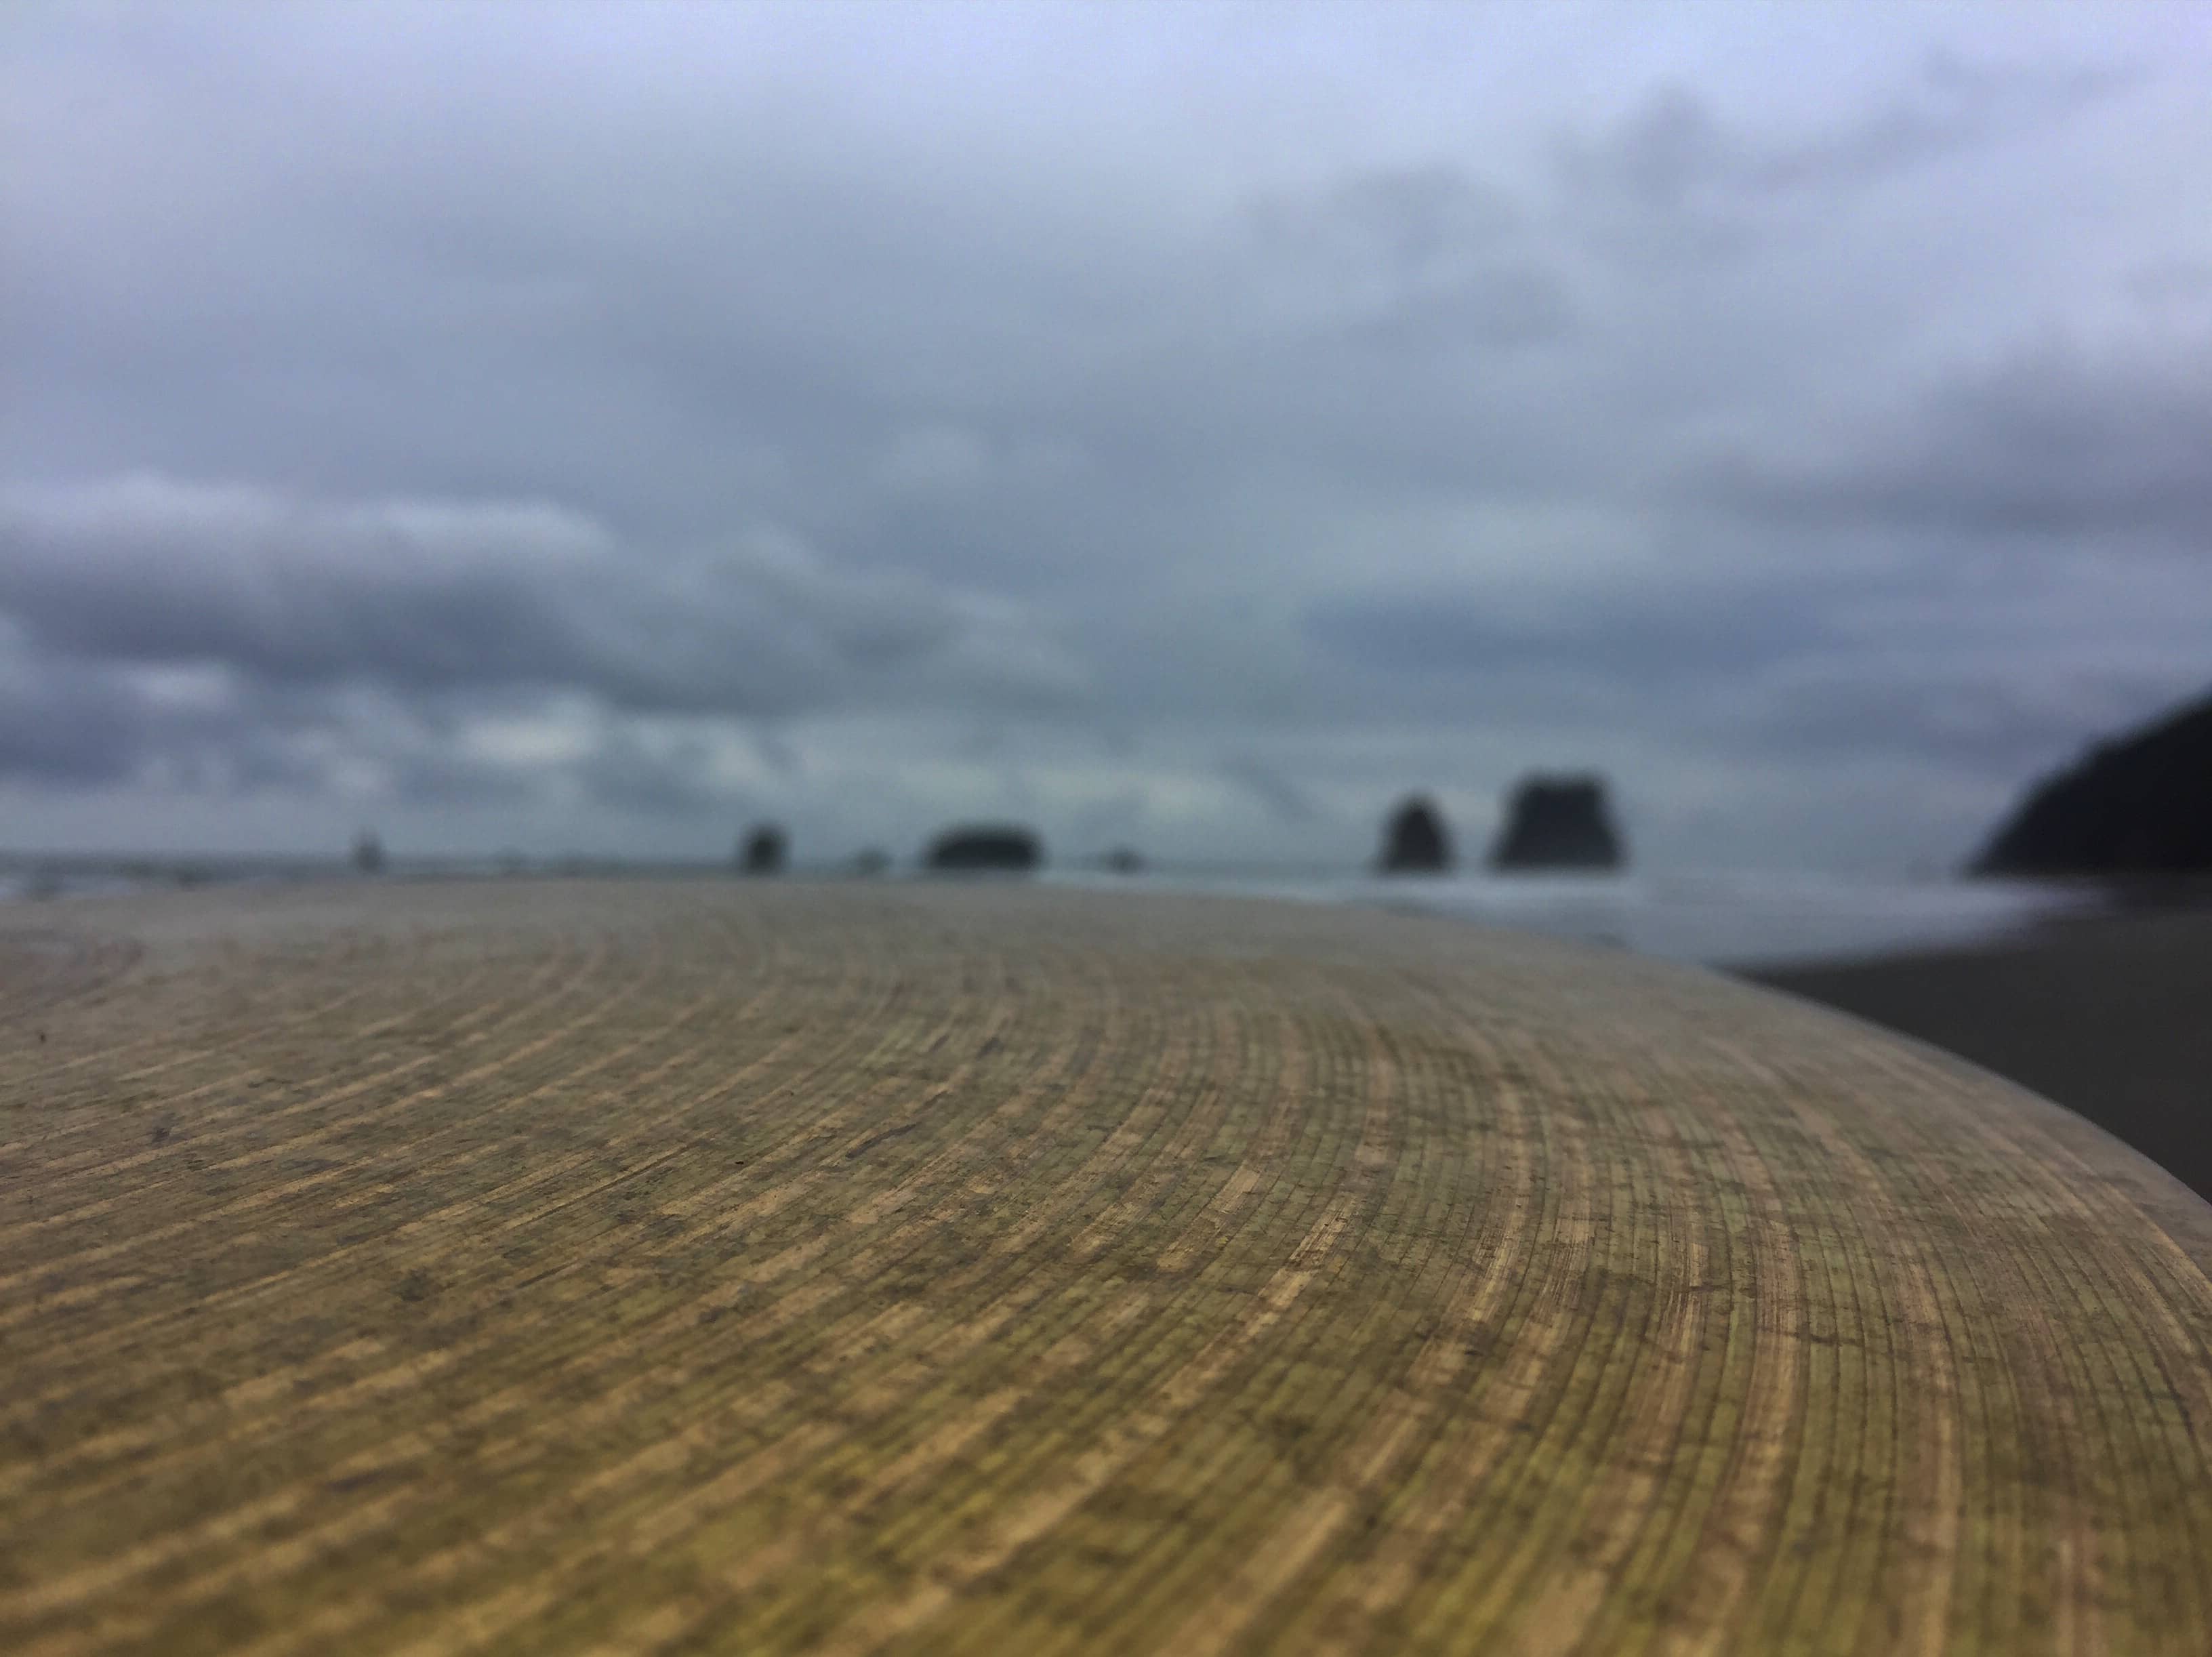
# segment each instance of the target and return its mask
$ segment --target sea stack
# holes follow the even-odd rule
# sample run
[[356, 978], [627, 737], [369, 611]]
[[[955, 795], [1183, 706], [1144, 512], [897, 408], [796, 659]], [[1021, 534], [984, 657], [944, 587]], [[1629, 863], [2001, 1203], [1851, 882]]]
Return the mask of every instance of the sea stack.
[[2091, 751], [2080, 762], [2037, 784], [1970, 867], [1980, 875], [2160, 877], [2212, 872], [2212, 695]]
[[1413, 796], [1401, 803], [1386, 823], [1383, 845], [1377, 859], [1379, 870], [1385, 873], [1437, 873], [1449, 870], [1454, 859], [1449, 835], [1434, 802], [1424, 796]]
[[751, 876], [772, 876], [781, 872], [787, 861], [787, 845], [785, 833], [778, 825], [766, 823], [754, 826], [743, 839], [738, 848], [738, 865], [740, 872]]
[[1614, 870], [1624, 862], [1623, 846], [1608, 813], [1604, 779], [1595, 775], [1529, 776], [1518, 784], [1509, 801], [1506, 820], [1489, 854], [1492, 865], [1499, 870]]
[[354, 866], [359, 873], [369, 876], [380, 874], [386, 867], [386, 855], [380, 836], [372, 829], [363, 829], [355, 840], [351, 857]]
[[1013, 826], [984, 825], [954, 828], [941, 833], [931, 845], [925, 858], [926, 866], [933, 871], [1029, 872], [1042, 863], [1042, 847], [1037, 836], [1029, 829]]

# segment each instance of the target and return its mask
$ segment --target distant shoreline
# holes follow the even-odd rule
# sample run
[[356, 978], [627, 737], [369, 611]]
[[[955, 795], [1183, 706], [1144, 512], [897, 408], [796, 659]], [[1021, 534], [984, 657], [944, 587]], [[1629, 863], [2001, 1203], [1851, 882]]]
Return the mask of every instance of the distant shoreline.
[[[2035, 883], [1747, 871], [1632, 871], [1619, 874], [1462, 872], [1384, 877], [1354, 866], [1155, 865], [1133, 875], [1066, 862], [1024, 878], [1101, 892], [1234, 895], [1400, 910], [1519, 930], [1727, 970], [1863, 959], [1915, 949], [1989, 939], [2040, 925], [2055, 913], [2106, 911], [2112, 900], [2103, 889]], [[394, 859], [381, 874], [367, 877], [339, 858], [0, 855], [0, 897], [26, 900], [208, 886], [374, 878], [401, 882], [468, 878], [722, 879], [738, 877], [725, 861], [624, 861], [575, 855], [526, 861], [518, 856]], [[794, 865], [780, 879], [823, 880], [938, 878], [908, 866], [863, 873], [842, 862]]]

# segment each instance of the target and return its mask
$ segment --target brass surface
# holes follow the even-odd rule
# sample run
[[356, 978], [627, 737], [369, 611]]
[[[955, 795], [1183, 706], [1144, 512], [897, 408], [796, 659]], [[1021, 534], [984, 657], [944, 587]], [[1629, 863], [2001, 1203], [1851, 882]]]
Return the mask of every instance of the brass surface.
[[1092, 1652], [2208, 1652], [2212, 1631], [2212, 1207], [2079, 1119], [1937, 1054], [1718, 977], [1433, 920], [1339, 909], [960, 884], [507, 881], [238, 890], [23, 907], [0, 917], [0, 1648], [10, 1653]]

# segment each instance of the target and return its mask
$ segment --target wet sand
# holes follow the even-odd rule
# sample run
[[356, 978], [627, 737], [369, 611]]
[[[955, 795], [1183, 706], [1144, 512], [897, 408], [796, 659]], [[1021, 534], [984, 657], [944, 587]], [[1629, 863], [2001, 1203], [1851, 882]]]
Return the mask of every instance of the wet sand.
[[2208, 1199], [2212, 1199], [2212, 907], [2055, 922], [2012, 940], [1850, 963], [1750, 970], [1743, 975], [1947, 1049], [2069, 1108], [2153, 1159]]

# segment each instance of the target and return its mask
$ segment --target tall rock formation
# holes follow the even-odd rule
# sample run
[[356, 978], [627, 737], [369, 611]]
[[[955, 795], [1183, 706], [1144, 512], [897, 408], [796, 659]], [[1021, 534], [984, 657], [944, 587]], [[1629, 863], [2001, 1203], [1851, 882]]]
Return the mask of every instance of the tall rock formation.
[[782, 872], [787, 859], [787, 842], [784, 830], [774, 823], [762, 823], [752, 828], [743, 839], [738, 850], [737, 866], [741, 873], [754, 876], [771, 876]]
[[2042, 780], [2031, 792], [1971, 865], [1971, 872], [1986, 875], [2165, 876], [2212, 872], [2212, 696], [2208, 696], [2094, 750], [2074, 766]]
[[1449, 835], [1434, 802], [1424, 796], [1409, 797], [1398, 806], [1386, 823], [1383, 844], [1376, 859], [1379, 871], [1387, 873], [1431, 873], [1447, 871], [1455, 860]]
[[1491, 865], [1500, 870], [1614, 870], [1625, 861], [1624, 846], [1609, 815], [1603, 778], [1594, 775], [1550, 776], [1531, 775], [1519, 783], [1509, 802], [1506, 821], [1490, 852]]
[[354, 843], [351, 859], [356, 870], [362, 874], [373, 876], [383, 872], [386, 861], [385, 851], [380, 837], [373, 829], [363, 829], [357, 836]]

